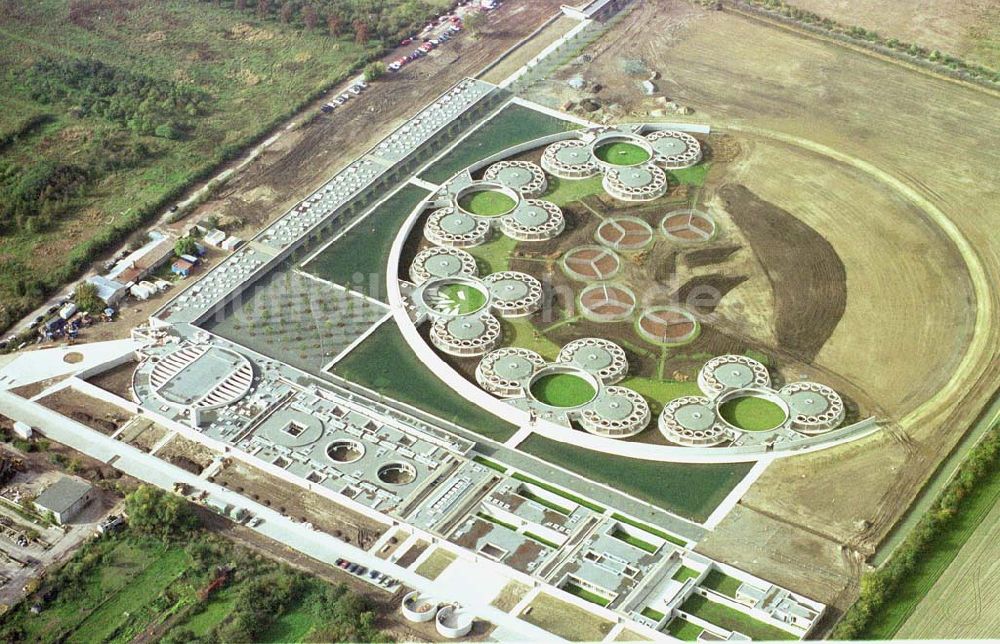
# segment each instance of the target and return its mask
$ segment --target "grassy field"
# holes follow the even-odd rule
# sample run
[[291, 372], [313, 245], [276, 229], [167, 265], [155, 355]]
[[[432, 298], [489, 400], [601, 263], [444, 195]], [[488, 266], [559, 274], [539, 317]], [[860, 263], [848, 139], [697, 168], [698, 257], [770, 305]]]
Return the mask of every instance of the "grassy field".
[[372, 389], [382, 394], [413, 406], [497, 441], [505, 441], [516, 432], [516, 427], [471, 404], [434, 375], [411, 351], [394, 322], [388, 321], [331, 368], [334, 373], [351, 381]]
[[367, 218], [328, 246], [304, 266], [303, 270], [334, 283], [349, 287], [381, 301], [386, 301], [386, 266], [391, 246], [403, 222], [412, 211], [429, 193], [421, 188], [408, 183], [371, 212]]
[[724, 605], [709, 600], [699, 595], [691, 595], [680, 608], [684, 611], [728, 630], [740, 632], [755, 640], [796, 640], [795, 636], [783, 630], [760, 621], [750, 616]]
[[598, 175], [590, 178], [579, 180], [567, 180], [552, 176], [548, 176], [548, 189], [542, 198], [558, 205], [562, 206], [592, 195], [604, 193], [602, 182], [604, 175]]
[[672, 579], [682, 583], [689, 579], [693, 579], [698, 577], [699, 573], [695, 570], [682, 565], [672, 577]]
[[442, 183], [464, 168], [479, 160], [501, 151], [511, 146], [543, 136], [577, 128], [577, 124], [516, 104], [510, 104], [492, 119], [467, 137], [462, 143], [425, 171], [420, 178], [435, 184]]
[[483, 190], [463, 195], [459, 202], [459, 206], [468, 212], [486, 217], [493, 217], [505, 214], [514, 208], [516, 203], [510, 196], [497, 191]]
[[[294, 605], [276, 608], [273, 622], [255, 639], [267, 642], [300, 642], [315, 628], [325, 626], [329, 585], [315, 578], [306, 577], [224, 541], [200, 533], [183, 542], [167, 542], [158, 538], [139, 536], [128, 531], [86, 544], [64, 567], [49, 574], [54, 590], [50, 599], [39, 602], [43, 610], [35, 616], [28, 609], [34, 601], [22, 602], [0, 622], [0, 641], [128, 642], [145, 632], [183, 639], [210, 637], [239, 611], [239, 600], [265, 575], [299, 584]], [[234, 571], [226, 584], [204, 601], [198, 594], [213, 579], [220, 564], [232, 564]]]
[[574, 472], [593, 481], [604, 484], [677, 514], [699, 521], [704, 521], [729, 492], [749, 472], [750, 464], [699, 464], [661, 463], [605, 454], [548, 439], [538, 435], [532, 435], [518, 446], [519, 449]]
[[650, 157], [649, 153], [639, 146], [631, 143], [623, 142], [616, 142], [603, 145], [594, 150], [595, 156], [602, 161], [615, 165], [628, 166], [636, 165], [647, 161]]
[[434, 580], [456, 559], [456, 555], [449, 551], [438, 548], [429, 556], [416, 568], [415, 572], [420, 575], [429, 579]]
[[636, 521], [618, 513], [613, 513], [613, 518], [617, 520], [650, 533], [677, 545], [686, 546], [687, 542], [680, 538], [655, 527]]
[[585, 610], [542, 592], [530, 604], [530, 612], [522, 613], [521, 618], [564, 639], [580, 642], [590, 642], [601, 641], [611, 630], [614, 624]]
[[646, 617], [655, 621], [658, 621], [664, 618], [664, 614], [663, 613], [652, 608], [648, 606], [642, 609], [641, 614]]
[[576, 375], [559, 373], [544, 376], [532, 383], [531, 392], [534, 397], [545, 404], [556, 407], [573, 408], [586, 403], [593, 399], [596, 392], [590, 383]]
[[739, 580], [724, 574], [718, 570], [712, 570], [706, 577], [701, 585], [707, 588], [715, 591], [732, 598], [736, 598], [736, 593], [741, 584]]
[[[87, 265], [96, 245], [119, 239], [183, 188], [291, 114], [301, 103], [347, 74], [376, 52], [375, 46], [358, 46], [349, 35], [334, 40], [321, 30], [310, 31], [273, 21], [259, 22], [250, 14], [191, 0], [165, 0], [154, 3], [99, 3], [89, 16], [71, 22], [63, 0], [37, 0], [8, 13], [0, 23], [0, 65], [9, 72], [0, 77], [0, 96], [4, 96], [0, 132], [7, 131], [32, 115], [47, 114], [50, 120], [0, 151], [1, 174], [12, 186], [29, 178], [51, 184], [70, 173], [80, 177], [41, 216], [4, 233], [0, 277], [0, 322], [5, 310], [17, 312], [36, 301], [41, 293]], [[142, 82], [166, 97], [143, 103]], [[88, 88], [75, 85], [102, 73], [102, 84]], [[79, 65], [99, 66], [100, 72], [79, 71]]]
[[[516, 473], [512, 475], [514, 479], [529, 483], [570, 500], [591, 510], [600, 514], [606, 509], [598, 505], [555, 486], [539, 481], [521, 473]], [[533, 495], [525, 498], [539, 498]], [[528, 494], [531, 494], [529, 490]], [[563, 513], [568, 514], [568, 512]]]
[[691, 623], [677, 616], [667, 624], [667, 632], [671, 635], [683, 641], [697, 641], [699, 635], [703, 632], [702, 628]]
[[772, 429], [786, 420], [786, 413], [776, 404], [766, 399], [754, 396], [745, 396], [731, 399], [720, 405], [719, 412], [725, 420], [736, 427], [749, 431], [764, 431]]

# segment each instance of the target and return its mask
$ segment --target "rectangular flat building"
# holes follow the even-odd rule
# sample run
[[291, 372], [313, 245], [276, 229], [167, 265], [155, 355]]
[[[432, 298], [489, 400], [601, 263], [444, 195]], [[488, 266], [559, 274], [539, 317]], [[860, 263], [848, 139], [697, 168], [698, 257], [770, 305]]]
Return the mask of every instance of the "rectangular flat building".
[[90, 484], [80, 479], [68, 477], [63, 477], [45, 489], [39, 497], [34, 502], [35, 507], [41, 514], [51, 512], [58, 524], [64, 524], [73, 519], [95, 496], [94, 489]]

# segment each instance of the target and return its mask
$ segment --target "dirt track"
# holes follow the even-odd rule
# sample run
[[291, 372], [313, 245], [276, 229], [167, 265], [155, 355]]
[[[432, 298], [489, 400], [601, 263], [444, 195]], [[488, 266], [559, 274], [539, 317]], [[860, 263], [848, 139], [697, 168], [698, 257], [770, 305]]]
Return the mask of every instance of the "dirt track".
[[[525, 37], [558, 11], [561, 3], [557, 0], [510, 0], [490, 16], [480, 35], [475, 39], [466, 31], [429, 55], [372, 84], [368, 90], [331, 113], [323, 115], [292, 132], [287, 132], [271, 147], [235, 178], [213, 199], [202, 205], [188, 221], [210, 214], [243, 222], [239, 235], [249, 236], [301, 199], [461, 78], [475, 75], [500, 54]], [[405, 54], [409, 48], [400, 48]]]
[[[696, 110], [690, 119], [753, 141], [754, 149], [732, 169], [735, 177], [761, 197], [801, 218], [829, 241], [845, 262], [848, 290], [844, 317], [816, 358], [821, 367], [842, 373], [881, 405], [889, 425], [881, 436], [837, 449], [784, 460], [772, 466], [744, 498], [745, 508], [725, 520], [699, 547], [727, 561], [746, 558], [745, 547], [776, 522], [781, 526], [745, 565], [750, 570], [841, 606], [851, 601], [858, 572], [857, 558], [869, 553], [892, 526], [940, 460], [994, 392], [998, 375], [997, 292], [987, 284], [1000, 282], [996, 205], [1000, 200], [1000, 152], [982, 141], [1000, 138], [1000, 105], [992, 96], [829, 44], [762, 26], [722, 12], [706, 12], [681, 2], [643, 3], [589, 51], [595, 59], [586, 66], [561, 70], [559, 79], [583, 72], [585, 79], [605, 85], [597, 98], [620, 107], [606, 112], [638, 120], [662, 105], [640, 94], [638, 80], [625, 74], [626, 56], [662, 73], [656, 83], [664, 96]], [[578, 98], [561, 82], [538, 88], [531, 97], [551, 105]], [[790, 562], [781, 544], [815, 541], [815, 556]], [[810, 582], [810, 569], [815, 578], [841, 579], [844, 586]], [[846, 553], [823, 544], [846, 544]], [[666, 120], [684, 119], [668, 113]]]

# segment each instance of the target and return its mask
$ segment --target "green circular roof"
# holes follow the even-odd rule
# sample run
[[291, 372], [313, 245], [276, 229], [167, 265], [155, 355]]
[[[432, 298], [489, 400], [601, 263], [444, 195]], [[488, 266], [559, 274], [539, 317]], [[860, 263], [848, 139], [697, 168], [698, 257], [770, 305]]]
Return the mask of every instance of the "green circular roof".
[[728, 388], [741, 388], [749, 386], [754, 382], [754, 373], [752, 369], [745, 365], [737, 363], [728, 363], [720, 366], [715, 369], [713, 373], [717, 380]]
[[496, 178], [500, 183], [513, 188], [519, 188], [528, 184], [532, 179], [532, 173], [528, 170], [524, 168], [513, 166], [509, 166], [501, 169], [496, 173]]
[[587, 163], [591, 157], [590, 153], [587, 149], [579, 147], [564, 147], [557, 151], [555, 155], [557, 160], [565, 164], [574, 165]]
[[493, 371], [502, 378], [510, 380], [519, 381], [527, 378], [534, 372], [535, 366], [531, 361], [522, 356], [511, 355], [499, 358], [493, 365]]
[[533, 205], [529, 205], [518, 209], [512, 215], [517, 222], [527, 227], [531, 227], [538, 226], [546, 222], [549, 218], [549, 214], [544, 208]]
[[471, 232], [476, 228], [476, 223], [475, 219], [469, 216], [456, 213], [452, 213], [442, 217], [439, 223], [441, 229], [450, 234], [463, 235]]
[[583, 347], [574, 354], [572, 362], [582, 368], [590, 372], [595, 372], [605, 368], [612, 364], [613, 360], [612, 354], [603, 347], [593, 346]]
[[697, 403], [690, 403], [681, 406], [676, 410], [674, 415], [676, 419], [684, 428], [696, 431], [703, 431], [708, 429], [714, 424], [716, 417], [714, 411], [705, 405]]
[[503, 301], [513, 301], [525, 297], [529, 292], [529, 286], [522, 281], [515, 279], [501, 279], [490, 284], [490, 290], [492, 295], [497, 299]]
[[433, 276], [441, 278], [454, 276], [460, 273], [463, 267], [462, 262], [459, 258], [452, 255], [442, 254], [438, 254], [427, 258], [424, 263], [424, 269]]
[[593, 405], [593, 409], [603, 418], [614, 421], [618, 421], [623, 420], [631, 414], [634, 408], [632, 402], [625, 396], [617, 394], [606, 394], [598, 398]]
[[634, 188], [639, 188], [649, 185], [653, 180], [653, 176], [647, 169], [640, 167], [630, 167], [617, 170], [616, 175], [619, 180], [627, 186]]
[[685, 142], [678, 138], [672, 137], [663, 137], [651, 142], [651, 145], [657, 153], [665, 155], [674, 155], [679, 154], [686, 150], [687, 146]]
[[816, 415], [824, 412], [828, 409], [829, 404], [825, 397], [816, 392], [808, 391], [800, 391], [789, 395], [785, 397], [786, 402], [793, 411], [798, 414], [809, 415]]
[[447, 330], [456, 338], [462, 340], [472, 340], [482, 335], [486, 328], [483, 322], [475, 318], [467, 317], [460, 317], [452, 320], [447, 323]]

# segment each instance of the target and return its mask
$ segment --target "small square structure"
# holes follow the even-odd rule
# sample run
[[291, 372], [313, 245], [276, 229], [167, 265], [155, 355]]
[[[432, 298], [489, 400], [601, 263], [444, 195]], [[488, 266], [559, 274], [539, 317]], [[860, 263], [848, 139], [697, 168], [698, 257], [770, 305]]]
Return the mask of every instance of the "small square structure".
[[79, 478], [63, 477], [45, 489], [39, 497], [34, 500], [35, 509], [41, 513], [51, 512], [57, 523], [64, 524], [71, 520], [88, 504], [92, 501], [95, 495], [93, 486]]

